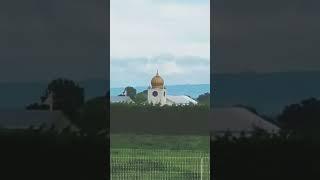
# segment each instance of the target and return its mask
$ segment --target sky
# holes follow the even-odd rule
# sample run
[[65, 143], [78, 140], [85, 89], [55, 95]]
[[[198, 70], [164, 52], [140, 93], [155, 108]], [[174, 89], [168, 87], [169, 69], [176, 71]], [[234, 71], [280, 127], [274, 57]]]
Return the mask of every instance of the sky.
[[320, 32], [320, 23], [318, 23], [320, 16], [320, 1], [316, 0], [269, 0], [265, 1], [249, 0], [215, 0], [213, 5], [214, 7], [214, 17], [213, 21], [214, 35], [214, 42], [215, 46], [212, 59], [213, 73], [230, 73], [249, 72], [266, 73], [296, 71], [320, 71]]
[[109, 32], [107, 25], [110, 18], [106, 16], [108, 9], [104, 0], [32, 0], [25, 1], [21, 0], [1, 0], [0, 6], [0, 82], [22, 82], [49, 81], [55, 78], [63, 77], [77, 81], [98, 78], [107, 79], [108, 72], [107, 69], [107, 52], [109, 48], [106, 43]]
[[156, 74], [158, 68], [160, 75], [164, 77], [166, 85], [181, 84], [202, 84], [209, 83], [210, 79], [210, 6], [209, 0], [189, 0], [185, 1], [173, 0], [111, 0], [110, 11], [111, 9], [110, 26], [110, 45], [111, 63], [110, 65], [111, 75], [110, 79], [111, 87], [136, 86], [148, 86], [152, 77]]
[[[258, 72], [309, 71], [320, 71], [320, 22], [320, 0], [270, 0], [266, 1], [246, 0], [221, 0], [211, 1], [214, 16], [210, 18], [209, 0], [111, 0], [110, 18], [105, 0], [1, 0], [0, 8], [0, 82], [45, 81], [62, 76], [77, 80], [108, 77], [108, 58], [107, 51], [111, 50], [111, 85], [117, 86], [130, 85], [148, 85], [157, 68], [168, 84], [193, 83], [209, 83], [209, 69], [216, 73]], [[213, 38], [212, 58], [209, 54], [209, 38]], [[209, 19], [212, 23], [212, 34], [209, 33]], [[106, 43], [110, 34], [111, 47]], [[210, 57], [212, 67], [208, 66]], [[135, 64], [130, 69], [128, 64]], [[159, 60], [159, 56], [167, 60]]]

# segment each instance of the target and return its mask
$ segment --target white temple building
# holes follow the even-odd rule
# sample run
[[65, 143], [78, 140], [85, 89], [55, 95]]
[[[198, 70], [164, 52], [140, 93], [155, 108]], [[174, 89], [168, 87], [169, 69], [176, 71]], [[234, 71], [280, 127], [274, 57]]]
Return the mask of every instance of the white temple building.
[[224, 135], [224, 133], [229, 132], [236, 136], [240, 136], [241, 133], [244, 132], [248, 135], [254, 132], [255, 128], [259, 128], [264, 130], [270, 133], [277, 133], [281, 130], [278, 126], [264, 119], [258, 115], [244, 108], [238, 107], [226, 107], [224, 108], [214, 108], [210, 113], [209, 123], [208, 125], [210, 132], [217, 136]]
[[160, 104], [161, 106], [166, 105], [186, 105], [193, 104], [193, 105], [197, 104], [197, 101], [189, 97], [184, 95], [176, 96], [169, 95], [168, 96], [166, 87], [164, 85], [164, 81], [157, 71], [157, 74], [152, 78], [151, 82], [151, 86], [149, 86], [148, 91], [148, 97], [147, 95], [148, 103], [151, 104]]
[[134, 103], [134, 101], [128, 96], [111, 96], [110, 99], [110, 103]]
[[80, 128], [70, 121], [70, 120], [62, 111], [53, 109], [53, 105], [54, 101], [53, 97], [53, 93], [50, 93], [46, 100], [41, 105], [48, 105], [50, 109], [46, 110], [23, 110], [18, 109], [6, 110], [0, 110], [0, 130], [12, 130], [16, 131], [30, 129], [42, 129], [42, 131], [53, 130], [60, 133], [66, 128], [70, 128], [70, 131], [75, 132], [79, 132]]
[[[163, 78], [159, 75], [158, 70], [157, 73], [151, 80], [151, 86], [148, 87], [147, 94], [147, 99], [146, 103], [156, 105], [158, 104], [162, 106], [165, 105], [170, 105], [168, 106], [177, 105], [190, 105], [190, 104], [194, 105], [198, 104], [198, 102], [190, 97], [185, 95], [173, 96], [175, 95], [168, 95], [168, 91], [166, 87], [164, 86], [164, 82]], [[134, 103], [134, 102], [127, 94], [125, 90], [122, 95], [116, 96], [110, 96], [110, 103]]]

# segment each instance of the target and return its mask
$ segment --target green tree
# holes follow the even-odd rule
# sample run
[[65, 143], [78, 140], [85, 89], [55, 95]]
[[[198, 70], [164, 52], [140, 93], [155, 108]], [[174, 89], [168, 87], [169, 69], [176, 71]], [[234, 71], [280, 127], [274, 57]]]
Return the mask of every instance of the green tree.
[[106, 129], [108, 123], [107, 120], [107, 112], [108, 108], [107, 101], [105, 97], [98, 97], [90, 100], [86, 102], [82, 108], [80, 110], [79, 114], [79, 118], [77, 118], [76, 124], [83, 130], [87, 133], [92, 134], [97, 134], [98, 132]]
[[147, 92], [149, 91], [145, 90], [144, 91], [139, 93], [135, 95], [133, 99], [135, 103], [140, 104], [148, 102], [147, 101]]
[[136, 90], [136, 89], [130, 86], [129, 86], [125, 88], [125, 90], [127, 94], [127, 96], [128, 96], [133, 99], [135, 96], [137, 91]]
[[283, 112], [279, 115], [278, 120], [278, 121], [282, 128], [286, 130], [293, 131], [299, 135], [308, 136], [308, 138], [315, 138], [320, 139], [320, 134], [318, 128], [320, 125], [320, 100], [318, 100], [314, 98], [311, 98], [304, 100], [299, 103], [295, 104], [292, 104], [284, 108]]
[[198, 96], [197, 100], [199, 104], [206, 105], [210, 105], [210, 93], [207, 92], [207, 93], [202, 94]]
[[27, 106], [26, 107], [27, 110], [49, 110], [50, 107], [48, 105], [44, 104], [32, 103], [34, 104], [31, 104]]
[[69, 118], [73, 118], [76, 112], [84, 103], [84, 89], [82, 88], [77, 84], [74, 81], [66, 79], [60, 78], [55, 80], [54, 80], [49, 83], [45, 91], [43, 96], [41, 97], [41, 101], [44, 102], [52, 93], [53, 105], [53, 109], [63, 111]]

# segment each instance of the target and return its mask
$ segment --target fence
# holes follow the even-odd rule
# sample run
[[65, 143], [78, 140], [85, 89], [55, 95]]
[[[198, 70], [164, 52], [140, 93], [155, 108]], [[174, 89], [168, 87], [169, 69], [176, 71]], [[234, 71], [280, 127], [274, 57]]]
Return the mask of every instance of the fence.
[[111, 152], [111, 179], [114, 180], [210, 180], [210, 167], [209, 154], [204, 152], [191, 151], [185, 150], [156, 150], [134, 149], [112, 149]]

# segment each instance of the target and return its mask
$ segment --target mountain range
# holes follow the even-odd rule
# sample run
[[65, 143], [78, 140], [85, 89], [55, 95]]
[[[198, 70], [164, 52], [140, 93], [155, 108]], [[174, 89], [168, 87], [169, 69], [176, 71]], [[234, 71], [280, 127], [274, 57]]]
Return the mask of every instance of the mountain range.
[[261, 74], [257, 73], [220, 74], [212, 74], [211, 79], [213, 80], [214, 94], [213, 101], [215, 106], [229, 106], [239, 104], [246, 105], [255, 108], [260, 114], [274, 115], [279, 114], [283, 109], [287, 105], [300, 102], [302, 100], [312, 97], [316, 98], [320, 97], [320, 71], [313, 71], [311, 72], [290, 72], [268, 73]]

